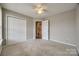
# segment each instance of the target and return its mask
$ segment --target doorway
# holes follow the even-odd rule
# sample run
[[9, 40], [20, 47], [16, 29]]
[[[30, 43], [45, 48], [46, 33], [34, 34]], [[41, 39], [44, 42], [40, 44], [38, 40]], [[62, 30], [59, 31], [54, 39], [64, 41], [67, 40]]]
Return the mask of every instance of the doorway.
[[48, 20], [44, 20], [46, 21], [36, 21], [35, 24], [35, 30], [36, 34], [35, 38], [37, 39], [41, 39], [48, 40]]
[[42, 21], [36, 21], [36, 39], [42, 39]]

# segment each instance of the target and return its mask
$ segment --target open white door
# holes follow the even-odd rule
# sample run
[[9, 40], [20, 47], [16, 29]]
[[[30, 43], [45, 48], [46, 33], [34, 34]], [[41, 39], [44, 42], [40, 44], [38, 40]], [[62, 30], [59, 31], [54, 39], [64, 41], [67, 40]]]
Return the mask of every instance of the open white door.
[[48, 40], [48, 20], [44, 20], [46, 21], [42, 21], [42, 39]]

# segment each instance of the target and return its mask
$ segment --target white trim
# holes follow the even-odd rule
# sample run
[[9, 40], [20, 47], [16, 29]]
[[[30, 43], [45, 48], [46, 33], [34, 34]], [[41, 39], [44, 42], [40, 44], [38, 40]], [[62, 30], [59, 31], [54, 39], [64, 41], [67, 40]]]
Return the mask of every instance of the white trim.
[[0, 40], [2, 40], [2, 7], [0, 5]]
[[33, 39], [35, 39], [35, 20], [33, 18]]
[[64, 44], [76, 47], [76, 45], [74, 44], [67, 43], [55, 40], [50, 40], [52, 41]]

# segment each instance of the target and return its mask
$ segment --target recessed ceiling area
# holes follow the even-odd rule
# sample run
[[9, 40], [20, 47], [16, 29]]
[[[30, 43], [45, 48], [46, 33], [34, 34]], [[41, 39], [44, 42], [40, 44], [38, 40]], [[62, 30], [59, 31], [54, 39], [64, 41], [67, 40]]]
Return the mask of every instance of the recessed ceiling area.
[[[2, 7], [15, 12], [21, 13], [21, 14], [29, 16], [34, 18], [38, 18], [39, 16], [35, 11], [33, 8], [33, 6], [37, 4], [38, 3], [2, 3], [2, 5], [1, 3]], [[75, 3], [45, 3], [45, 4], [47, 7], [47, 12], [46, 12], [39, 17], [42, 18], [43, 18], [53, 15], [63, 12], [70, 10], [75, 8], [77, 4]]]

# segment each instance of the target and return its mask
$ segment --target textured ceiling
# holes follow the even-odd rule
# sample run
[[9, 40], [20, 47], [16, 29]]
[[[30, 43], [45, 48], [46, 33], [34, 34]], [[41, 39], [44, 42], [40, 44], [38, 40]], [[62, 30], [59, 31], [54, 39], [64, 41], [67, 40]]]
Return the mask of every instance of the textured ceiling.
[[[17, 12], [22, 14], [25, 15], [35, 18], [38, 18], [39, 16], [39, 14], [38, 16], [33, 8], [33, 6], [36, 4], [32, 3], [5, 3], [1, 4], [4, 8]], [[75, 8], [77, 4], [73, 3], [46, 3], [45, 6], [46, 4], [47, 8], [48, 11], [40, 16], [40, 18], [43, 18], [53, 15], [66, 11], [70, 10]]]

